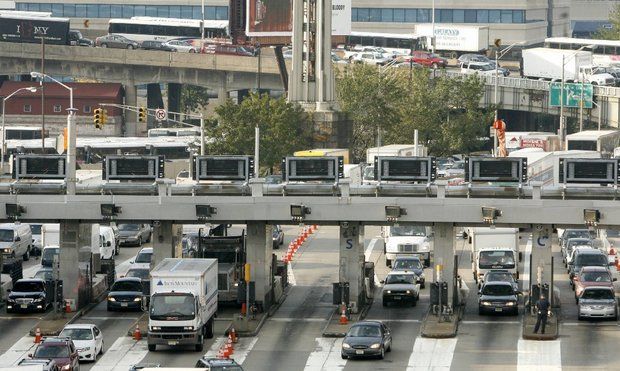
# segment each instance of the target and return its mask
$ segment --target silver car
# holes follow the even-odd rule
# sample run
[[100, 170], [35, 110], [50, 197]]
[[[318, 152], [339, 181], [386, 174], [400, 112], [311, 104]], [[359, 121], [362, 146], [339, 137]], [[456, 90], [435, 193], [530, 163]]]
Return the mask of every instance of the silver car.
[[416, 305], [419, 299], [420, 288], [420, 284], [417, 283], [417, 277], [415, 273], [411, 272], [404, 272], [398, 271], [396, 272], [390, 272], [382, 283], [384, 284], [382, 291], [383, 306], [386, 306], [390, 303], [398, 302], [403, 303], [407, 302], [414, 306]]
[[578, 319], [582, 320], [586, 318], [603, 318], [617, 320], [618, 314], [617, 302], [613, 288], [605, 287], [586, 287], [579, 297], [578, 304]]

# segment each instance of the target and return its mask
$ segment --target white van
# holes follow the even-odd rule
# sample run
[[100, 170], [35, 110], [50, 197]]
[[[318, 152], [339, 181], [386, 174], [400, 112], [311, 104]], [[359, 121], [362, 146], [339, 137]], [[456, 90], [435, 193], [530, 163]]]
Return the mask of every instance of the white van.
[[22, 257], [24, 261], [28, 261], [30, 257], [30, 252], [32, 245], [32, 236], [30, 227], [28, 224], [16, 223], [5, 223], [0, 225], [0, 247], [2, 254], [17, 258]]
[[117, 247], [116, 240], [113, 229], [109, 226], [100, 225], [99, 228], [100, 244], [99, 242], [100, 249], [100, 253], [101, 259], [113, 259], [116, 252]]

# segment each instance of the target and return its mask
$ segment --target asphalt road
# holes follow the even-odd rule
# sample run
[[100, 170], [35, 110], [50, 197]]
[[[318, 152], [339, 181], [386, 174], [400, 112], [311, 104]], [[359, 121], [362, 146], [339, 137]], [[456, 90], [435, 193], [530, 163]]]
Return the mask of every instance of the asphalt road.
[[[561, 292], [561, 327], [559, 340], [542, 342], [521, 340], [521, 316], [479, 316], [477, 310], [477, 297], [469, 260], [469, 247], [462, 239], [456, 239], [457, 253], [460, 257], [459, 272], [470, 289], [465, 315], [456, 338], [439, 340], [420, 338], [420, 326], [429, 301], [429, 287], [422, 290], [421, 299], [417, 306], [381, 306], [379, 286], [375, 293], [377, 297], [366, 318], [385, 321], [392, 330], [394, 341], [393, 349], [384, 360], [342, 360], [340, 356], [341, 339], [323, 338], [321, 334], [333, 309], [330, 285], [338, 279], [338, 229], [334, 227], [320, 227], [301, 248], [295, 256], [289, 278], [292, 284], [286, 299], [256, 337], [241, 339], [233, 356], [247, 370], [500, 370], [549, 370], [618, 369], [614, 355], [620, 339], [617, 321], [576, 321], [576, 306], [561, 259], [558, 246], [554, 243], [555, 281]], [[202, 354], [189, 349], [159, 350], [155, 353], [146, 351], [146, 341], [136, 342], [124, 334], [138, 313], [108, 313], [102, 303], [78, 322], [96, 323], [103, 331], [106, 353], [94, 364], [83, 364], [85, 370], [127, 370], [128, 365], [143, 362], [158, 363], [164, 366], [191, 367]], [[0, 361], [10, 352], [9, 348], [25, 334], [36, 319], [26, 318], [0, 319], [0, 354]], [[379, 234], [379, 227], [368, 227], [365, 231], [367, 260], [374, 261], [377, 277], [382, 280], [388, 272], [382, 252], [374, 240]], [[204, 354], [211, 355], [215, 353], [222, 341], [222, 336], [206, 341]], [[275, 252], [282, 256], [287, 244], [300, 228], [285, 227], [286, 240], [283, 249]], [[520, 266], [522, 282], [526, 280], [523, 263], [529, 260], [526, 252]], [[528, 235], [521, 240], [522, 251], [528, 251]], [[128, 259], [137, 251], [124, 248], [123, 252]], [[431, 280], [432, 273], [428, 269], [425, 273], [427, 280]]]

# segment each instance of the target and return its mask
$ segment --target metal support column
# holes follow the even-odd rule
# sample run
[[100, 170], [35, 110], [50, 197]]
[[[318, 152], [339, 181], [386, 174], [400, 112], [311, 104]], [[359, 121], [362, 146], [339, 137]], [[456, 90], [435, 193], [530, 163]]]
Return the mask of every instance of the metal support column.
[[455, 251], [454, 240], [455, 234], [453, 225], [450, 223], [435, 223], [434, 228], [434, 257], [432, 260], [431, 265], [433, 268], [433, 282], [448, 282], [448, 294], [449, 302], [447, 303], [448, 307], [452, 308], [452, 303], [451, 298], [453, 298], [454, 292], [453, 278], [454, 276], [454, 270], [459, 268], [454, 266], [454, 260]]
[[255, 282], [255, 297], [257, 301], [262, 301], [264, 310], [267, 310], [271, 304], [271, 293], [273, 289], [271, 280], [273, 244], [272, 237], [272, 230], [273, 226], [269, 225], [264, 222], [253, 222], [247, 224], [247, 244], [246, 248], [247, 256], [246, 260], [250, 265], [250, 281]]
[[340, 225], [340, 243], [339, 266], [339, 283], [349, 282], [349, 296], [351, 312], [357, 313], [360, 308], [363, 292], [364, 277], [363, 272], [365, 257], [364, 258], [363, 240], [361, 241], [363, 235], [363, 231], [360, 223], [342, 222]]

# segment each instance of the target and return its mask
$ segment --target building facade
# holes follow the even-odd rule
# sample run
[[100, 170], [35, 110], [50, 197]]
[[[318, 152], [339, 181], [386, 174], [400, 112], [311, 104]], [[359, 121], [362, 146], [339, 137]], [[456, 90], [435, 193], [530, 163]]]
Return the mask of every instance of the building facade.
[[[5, 124], [10, 125], [41, 127], [44, 113], [45, 127], [51, 136], [62, 133], [67, 123], [67, 110], [70, 105], [68, 90], [55, 83], [43, 83], [44, 96], [44, 105], [43, 107], [40, 87], [36, 92], [22, 91], [6, 101]], [[93, 136], [114, 136], [121, 135], [123, 123], [123, 110], [113, 107], [106, 107], [108, 119], [102, 130], [94, 128], [93, 117], [94, 111], [101, 103], [116, 104], [123, 104], [124, 98], [122, 85], [113, 83], [67, 83], [73, 90], [74, 105], [76, 110], [78, 135]], [[27, 82], [5, 81], [0, 87], [0, 98], [4, 98], [19, 89], [32, 86], [39, 87], [39, 83]]]

